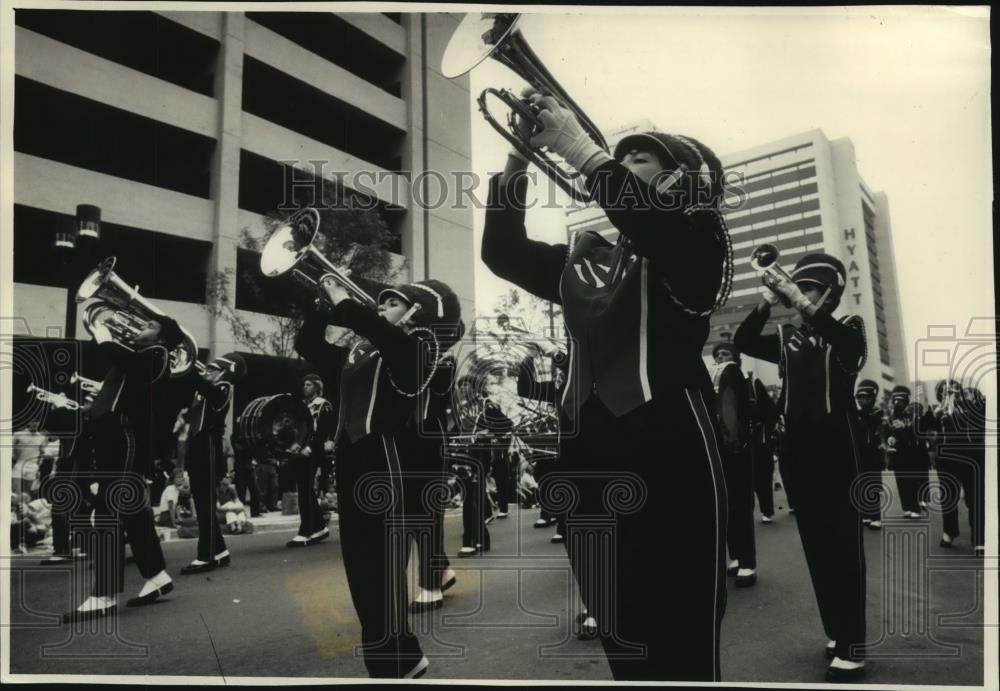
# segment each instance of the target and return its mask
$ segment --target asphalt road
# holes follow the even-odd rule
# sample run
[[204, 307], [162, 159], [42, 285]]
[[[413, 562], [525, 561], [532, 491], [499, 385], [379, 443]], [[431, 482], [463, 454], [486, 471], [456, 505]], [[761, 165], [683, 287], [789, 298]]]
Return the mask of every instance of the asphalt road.
[[[354, 651], [361, 638], [343, 572], [335, 529], [329, 542], [293, 551], [282, 546], [292, 532], [268, 532], [230, 538], [233, 566], [200, 576], [175, 575], [194, 554], [193, 541], [166, 542], [163, 549], [177, 589], [154, 606], [122, 610], [118, 616], [79, 632], [59, 623], [56, 615], [74, 606], [90, 588], [90, 569], [37, 567], [37, 559], [15, 558], [11, 564], [12, 614], [10, 672], [14, 674], [127, 675], [237, 677], [366, 677], [363, 664]], [[412, 618], [431, 663], [427, 679], [611, 680], [599, 642], [576, 640], [571, 631], [575, 600], [563, 546], [548, 543], [553, 529], [533, 530], [537, 510], [515, 511], [508, 519], [492, 523], [493, 550], [484, 557], [451, 560], [459, 581], [446, 595], [444, 608]], [[938, 548], [939, 516], [914, 522], [891, 518], [902, 512], [890, 508], [883, 532], [865, 532], [868, 570], [868, 638], [873, 643], [865, 683], [981, 685], [983, 661], [981, 562], [974, 559], [964, 537], [953, 551]], [[823, 683], [823, 635], [793, 516], [782, 508], [771, 525], [757, 524], [759, 583], [745, 590], [731, 587], [721, 641], [724, 681]], [[458, 552], [461, 518], [456, 512], [446, 517], [448, 555]], [[126, 570], [126, 597], [135, 593], [142, 579], [131, 564]], [[650, 556], [649, 568], [662, 568], [677, 555], [664, 552]], [[787, 506], [780, 491], [775, 504]], [[667, 592], [643, 595], [668, 598]]]

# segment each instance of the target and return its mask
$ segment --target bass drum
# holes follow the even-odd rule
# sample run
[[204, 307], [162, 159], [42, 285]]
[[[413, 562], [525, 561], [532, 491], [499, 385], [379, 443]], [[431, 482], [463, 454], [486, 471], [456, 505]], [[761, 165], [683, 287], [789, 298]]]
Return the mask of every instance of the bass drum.
[[247, 447], [257, 459], [274, 458], [282, 458], [288, 455], [287, 450], [296, 444], [301, 447], [307, 446], [314, 432], [314, 423], [311, 413], [304, 402], [290, 394], [279, 394], [255, 399], [247, 405], [240, 416], [237, 429], [239, 441]]

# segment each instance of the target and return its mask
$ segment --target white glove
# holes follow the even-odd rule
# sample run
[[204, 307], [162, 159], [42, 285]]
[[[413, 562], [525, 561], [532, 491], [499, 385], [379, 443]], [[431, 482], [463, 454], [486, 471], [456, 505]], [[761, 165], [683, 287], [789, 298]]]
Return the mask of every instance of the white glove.
[[543, 125], [543, 130], [531, 138], [531, 145], [538, 147], [544, 146], [550, 151], [562, 157], [566, 163], [581, 173], [589, 174], [593, 169], [611, 159], [610, 155], [598, 146], [584, 131], [572, 111], [565, 108], [552, 96], [544, 96], [535, 90], [525, 89], [522, 95], [527, 96], [535, 107], [540, 108], [539, 117]]
[[333, 453], [334, 451], [334, 442], [329, 440], [324, 443], [324, 452], [329, 453]]
[[795, 283], [786, 280], [782, 280], [775, 285], [774, 289], [779, 295], [784, 297], [792, 307], [800, 311], [813, 307], [812, 303]]
[[773, 291], [767, 287], [763, 293], [763, 298], [769, 305], [773, 307], [778, 305], [781, 301], [779, 296]]
[[94, 324], [90, 329], [96, 343], [112, 342], [114, 340], [110, 331], [104, 324]]

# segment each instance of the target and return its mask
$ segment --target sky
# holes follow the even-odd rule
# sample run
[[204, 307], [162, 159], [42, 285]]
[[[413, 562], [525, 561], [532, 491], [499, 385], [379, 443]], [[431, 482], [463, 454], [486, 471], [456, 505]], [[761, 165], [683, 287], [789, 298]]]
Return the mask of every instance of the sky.
[[[559, 82], [602, 130], [645, 117], [666, 131], [692, 135], [722, 155], [820, 127], [830, 140], [848, 136], [854, 143], [859, 171], [870, 188], [888, 195], [906, 344], [911, 348], [930, 325], [955, 324], [962, 334], [970, 318], [994, 315], [993, 281], [989, 15], [987, 8], [847, 8], [630, 8], [627, 12], [524, 16], [524, 36]], [[472, 104], [472, 168], [482, 174], [502, 168], [508, 144], [486, 124]], [[483, 212], [475, 212], [477, 309], [483, 314], [509, 285], [493, 276], [477, 257]], [[524, 81], [491, 59], [471, 72], [472, 98], [487, 86], [520, 89]], [[565, 239], [564, 211], [534, 209], [527, 219], [529, 235], [548, 242]]]

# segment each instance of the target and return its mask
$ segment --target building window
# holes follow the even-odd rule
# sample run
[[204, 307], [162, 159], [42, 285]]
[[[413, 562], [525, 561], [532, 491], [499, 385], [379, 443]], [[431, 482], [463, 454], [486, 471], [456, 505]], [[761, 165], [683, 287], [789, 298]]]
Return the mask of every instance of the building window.
[[407, 134], [358, 108], [247, 55], [243, 70], [243, 110], [392, 172], [400, 172], [402, 147]]
[[210, 197], [210, 170], [216, 140], [92, 100], [50, 87], [23, 77], [15, 77], [14, 146], [16, 151], [78, 167], [203, 198]]
[[215, 70], [220, 43], [153, 12], [76, 10], [38, 10], [16, 9], [14, 18], [17, 25], [108, 60], [207, 96], [213, 97]]
[[302, 47], [339, 66], [396, 97], [401, 96], [401, 83], [405, 57], [333, 13], [325, 12], [248, 12], [247, 17]]
[[[213, 243], [153, 231], [105, 222], [101, 230], [101, 251], [104, 255], [117, 257], [115, 272], [132, 286], [139, 285], [140, 295], [154, 299], [201, 303], [205, 302], [206, 278]], [[14, 204], [14, 282], [56, 287], [66, 287], [65, 272], [52, 248], [52, 239], [56, 230], [72, 222], [71, 216], [37, 208]], [[69, 286], [72, 291], [79, 286]]]

